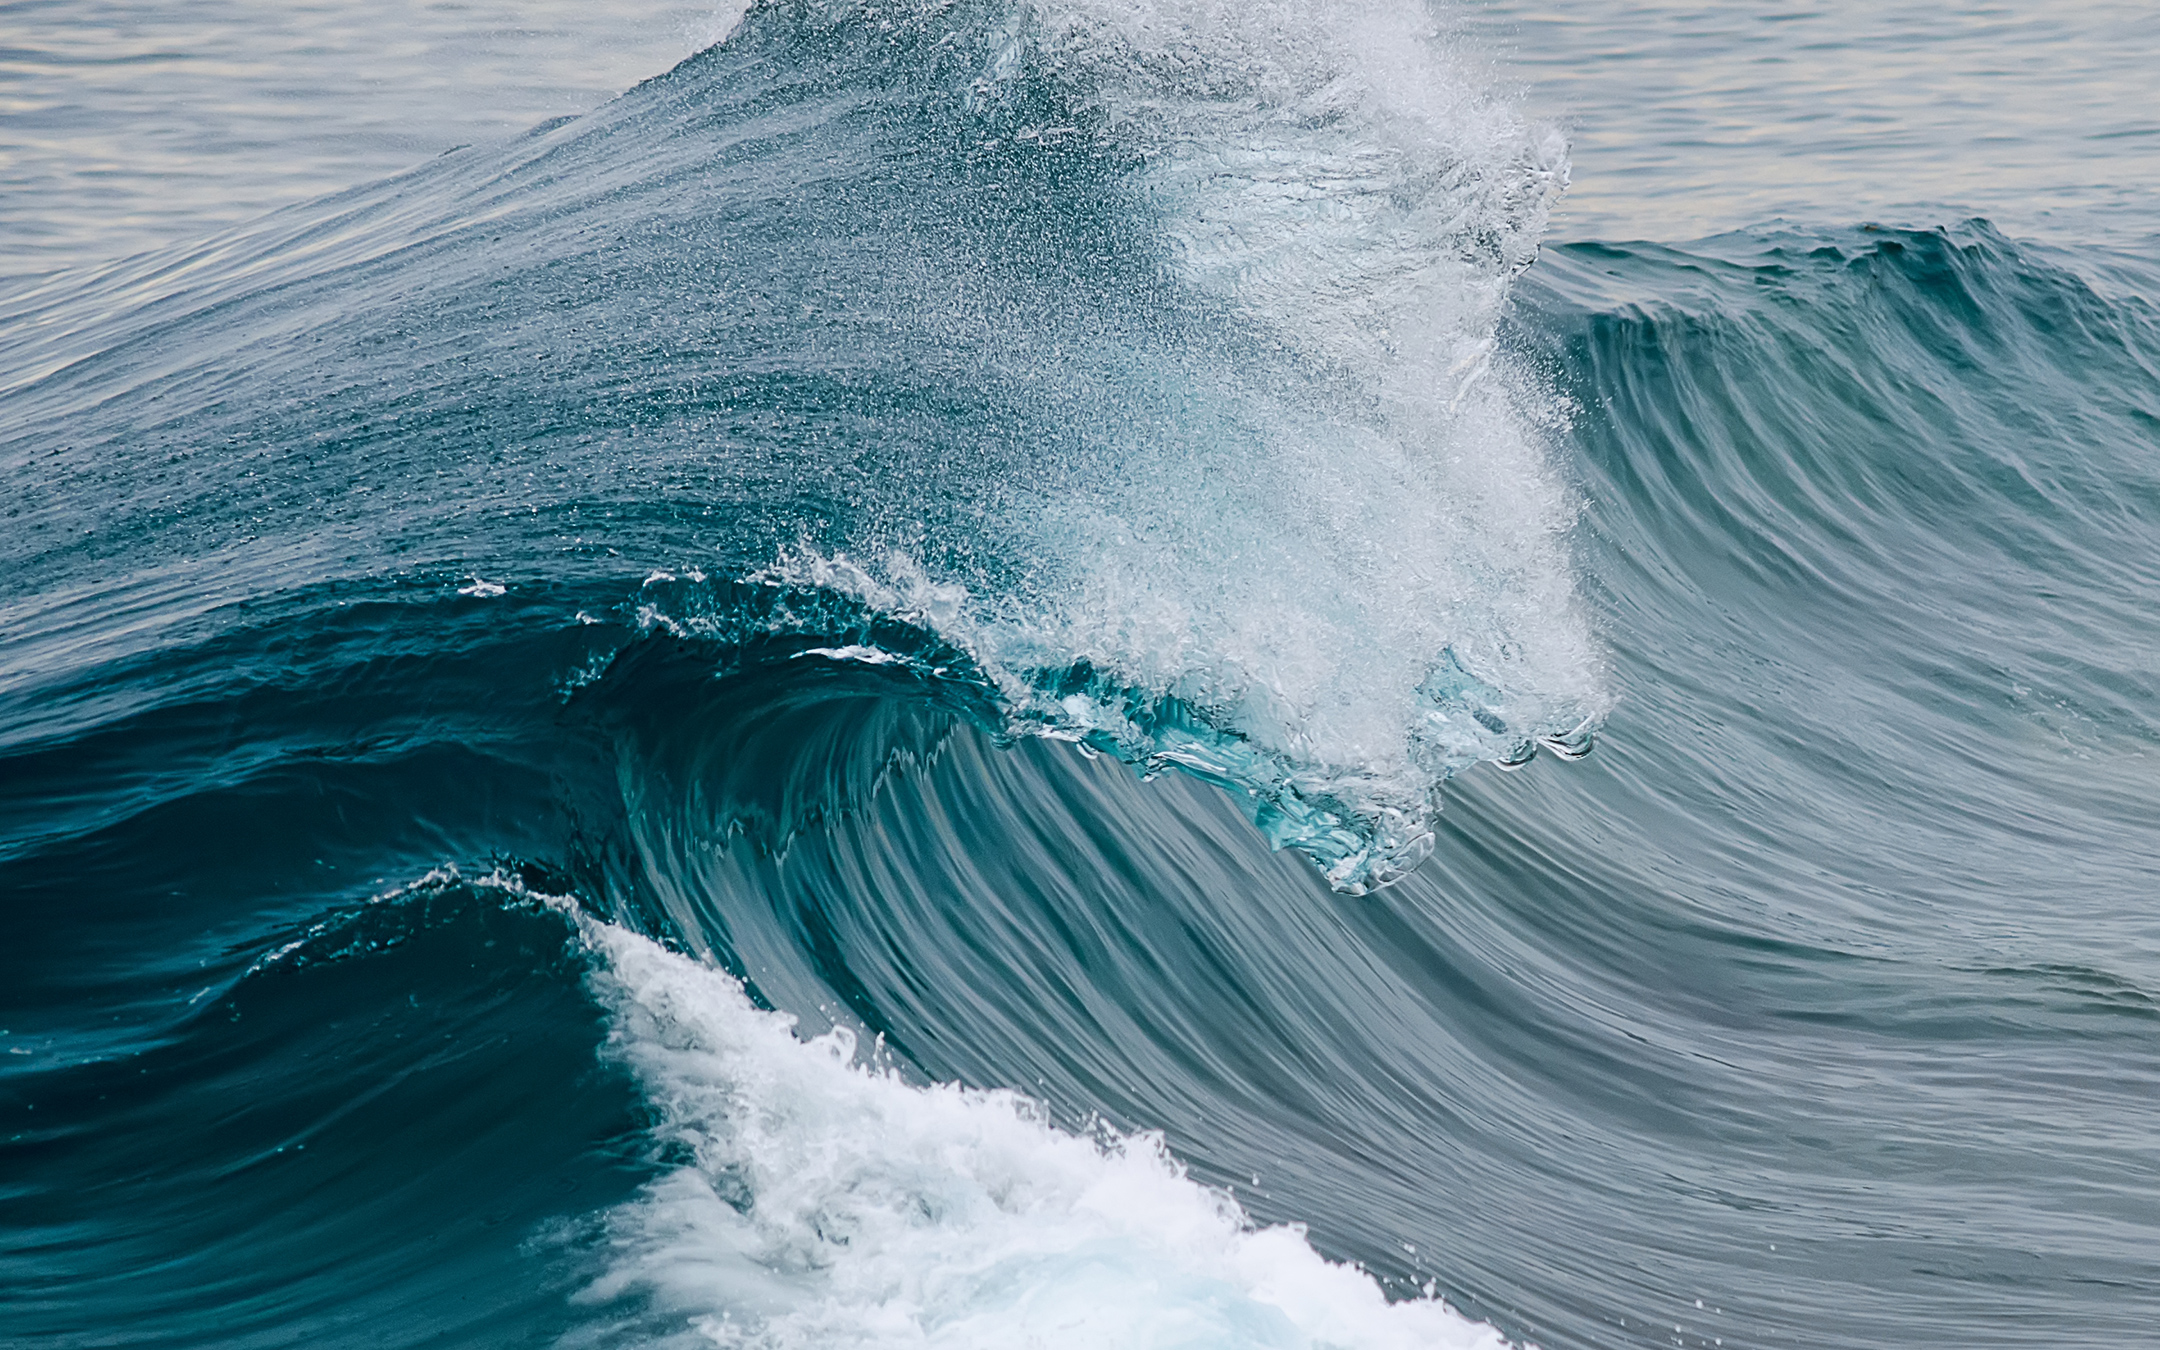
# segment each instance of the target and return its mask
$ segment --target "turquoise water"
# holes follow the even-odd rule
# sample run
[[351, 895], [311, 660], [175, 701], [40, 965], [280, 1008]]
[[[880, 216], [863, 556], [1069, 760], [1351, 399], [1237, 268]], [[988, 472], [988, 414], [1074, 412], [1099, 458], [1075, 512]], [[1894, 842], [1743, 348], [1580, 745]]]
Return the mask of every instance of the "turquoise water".
[[[2126, 9], [1700, 15], [1353, 6], [1036, 8], [774, 3], [672, 68], [679, 16], [623, 12], [589, 39], [656, 55], [646, 81], [583, 115], [475, 138], [512, 88], [605, 92], [568, 13], [470, 79], [469, 47], [338, 39], [437, 92], [369, 134], [420, 152], [326, 188], [319, 130], [378, 96], [319, 79], [272, 99], [246, 72], [298, 69], [308, 42], [223, 30], [240, 61], [222, 108], [303, 107], [291, 135], [174, 180], [175, 231], [100, 230], [92, 187], [47, 169], [0, 295], [0, 896], [0, 1328], [23, 1345], [1936, 1346], [2138, 1344], [2160, 1293], [2160, 932], [2151, 841], [2160, 822], [2160, 340], [2148, 110], [2124, 97], [2145, 32]], [[88, 111], [13, 143], [10, 172], [97, 126]], [[108, 192], [155, 195], [166, 148], [134, 146]], [[11, 57], [13, 77], [57, 108], [69, 62]], [[445, 33], [493, 31], [484, 12], [425, 9]]]

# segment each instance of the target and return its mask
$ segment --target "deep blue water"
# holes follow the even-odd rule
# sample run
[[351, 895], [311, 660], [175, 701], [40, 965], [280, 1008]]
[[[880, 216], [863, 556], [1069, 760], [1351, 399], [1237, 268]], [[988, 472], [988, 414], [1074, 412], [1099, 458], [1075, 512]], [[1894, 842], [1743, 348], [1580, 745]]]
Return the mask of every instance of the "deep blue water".
[[[2125, 1346], [2149, 1340], [2160, 1284], [2160, 269], [2133, 155], [2048, 203], [1788, 211], [1645, 243], [1673, 175], [1594, 192], [1566, 230], [1567, 147], [1454, 36], [1392, 11], [801, 3], [757, 7], [727, 39], [593, 111], [166, 249], [0, 284], [0, 1236], [0, 1340], [12, 1345], [1449, 1346]], [[1765, 197], [1694, 198], [1704, 219]]]

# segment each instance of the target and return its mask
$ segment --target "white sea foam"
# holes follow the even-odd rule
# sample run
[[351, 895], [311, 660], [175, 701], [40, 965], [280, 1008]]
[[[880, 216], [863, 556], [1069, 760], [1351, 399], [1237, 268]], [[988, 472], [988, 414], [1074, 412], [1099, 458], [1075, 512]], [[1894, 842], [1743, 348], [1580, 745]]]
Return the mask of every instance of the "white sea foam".
[[577, 916], [597, 959], [590, 981], [614, 1021], [610, 1050], [633, 1071], [658, 1117], [656, 1129], [690, 1158], [609, 1216], [611, 1266], [584, 1294], [598, 1304], [641, 1294], [685, 1342], [764, 1350], [935, 1347], [1197, 1350], [1218, 1346], [1501, 1350], [1503, 1338], [1430, 1298], [1390, 1303], [1368, 1273], [1322, 1259], [1295, 1227], [1253, 1228], [1230, 1198], [1190, 1181], [1153, 1135], [1089, 1140], [1051, 1126], [1025, 1098], [949, 1085], [921, 1086], [855, 1062], [855, 1041], [845, 1030], [802, 1042], [788, 1016], [756, 1009], [735, 979], [614, 926]]

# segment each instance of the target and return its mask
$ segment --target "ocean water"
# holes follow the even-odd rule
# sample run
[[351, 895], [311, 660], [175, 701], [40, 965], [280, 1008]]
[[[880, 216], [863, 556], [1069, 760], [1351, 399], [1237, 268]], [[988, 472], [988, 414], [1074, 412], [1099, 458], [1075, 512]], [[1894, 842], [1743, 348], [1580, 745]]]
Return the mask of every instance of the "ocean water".
[[748, 9], [256, 6], [6, 6], [0, 299], [0, 1343], [29, 1346], [1843, 1347], [2130, 1346], [2152, 1339], [2160, 1266], [2160, 124], [2141, 92], [2160, 34], [2133, 6], [1572, 6], [777, 0]]

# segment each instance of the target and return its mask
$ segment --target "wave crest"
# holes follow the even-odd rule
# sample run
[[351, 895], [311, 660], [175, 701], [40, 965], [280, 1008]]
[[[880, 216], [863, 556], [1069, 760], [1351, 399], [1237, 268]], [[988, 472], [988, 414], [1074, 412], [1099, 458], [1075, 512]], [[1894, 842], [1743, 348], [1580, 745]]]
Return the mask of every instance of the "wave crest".
[[[891, 553], [878, 565], [804, 549], [739, 584], [661, 573], [647, 582], [636, 612], [641, 626], [735, 646], [764, 635], [787, 634], [820, 645], [793, 645], [784, 657], [901, 666], [927, 679], [970, 684], [988, 695], [1005, 734], [1040, 736], [1115, 755], [1150, 775], [1174, 769], [1224, 787], [1274, 847], [1294, 847], [1314, 859], [1335, 889], [1358, 895], [1400, 878], [1430, 854], [1441, 782], [1479, 761], [1520, 768], [1543, 748], [1576, 759], [1591, 748], [1595, 717], [1574, 707], [1541, 707], [1481, 674], [1446, 646], [1407, 690], [1358, 690], [1376, 698], [1400, 693], [1403, 721], [1344, 751], [1319, 740], [1365, 709], [1339, 708], [1332, 723], [1313, 705], [1297, 706], [1283, 686], [1204, 647], [1188, 632], [1155, 652], [1119, 650], [1114, 639], [1132, 611], [1123, 607], [1059, 615], [994, 598], [982, 601], [956, 583], [937, 581], [906, 554]], [[1326, 661], [1328, 680], [1344, 676], [1339, 661]], [[1093, 634], [1078, 627], [1084, 616], [1104, 626]], [[1503, 671], [1514, 652], [1494, 652]]]

